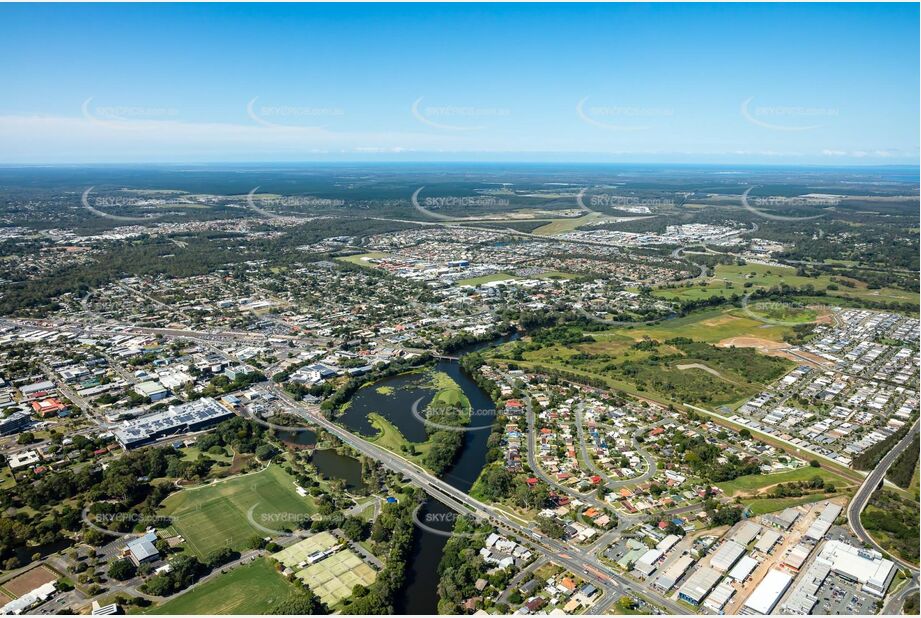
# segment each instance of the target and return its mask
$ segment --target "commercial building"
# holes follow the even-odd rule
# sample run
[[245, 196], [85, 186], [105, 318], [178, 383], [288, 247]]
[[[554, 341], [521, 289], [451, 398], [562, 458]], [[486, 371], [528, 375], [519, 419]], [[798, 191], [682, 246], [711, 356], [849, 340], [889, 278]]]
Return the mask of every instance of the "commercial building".
[[34, 465], [42, 459], [39, 454], [34, 448], [26, 451], [22, 451], [12, 454], [8, 458], [8, 464], [11, 470], [15, 470]]
[[696, 606], [700, 605], [703, 600], [717, 584], [722, 576], [720, 572], [710, 567], [702, 567], [692, 574], [688, 579], [681, 587], [678, 594], [679, 599]]
[[687, 554], [684, 554], [674, 561], [658, 577], [653, 584], [657, 588], [664, 592], [671, 590], [687, 571], [695, 562], [694, 558]]
[[818, 519], [825, 522], [833, 523], [841, 513], [842, 509], [840, 505], [832, 503], [828, 503], [823, 510]]
[[152, 402], [164, 399], [169, 395], [169, 390], [157, 381], [150, 380], [148, 381], [140, 382], [134, 386], [134, 391], [139, 395], [147, 398]]
[[812, 552], [813, 547], [803, 543], [799, 543], [789, 551], [788, 555], [784, 560], [784, 565], [798, 571]]
[[772, 610], [791, 584], [793, 577], [786, 572], [775, 569], [771, 569], [743, 604], [742, 613], [752, 615], [768, 615]]
[[825, 581], [831, 569], [829, 564], [820, 560], [815, 560], [801, 573], [794, 586], [781, 608], [785, 614], [810, 615], [818, 600], [818, 593]]
[[748, 555], [742, 557], [728, 573], [728, 577], [736, 581], [743, 581], [748, 578], [751, 573], [758, 566], [759, 561]]
[[816, 543], [824, 538], [833, 523], [819, 519], [818, 519], [812, 523], [804, 535], [804, 539]]
[[834, 503], [830, 503], [825, 506], [822, 512], [805, 533], [805, 538], [810, 541], [816, 543], [823, 539], [835, 521], [842, 511], [842, 507]]
[[153, 543], [157, 540], [156, 532], [152, 531], [142, 536], [127, 543], [126, 548], [130, 559], [135, 565], [139, 565], [143, 563], [155, 561], [159, 556], [159, 552]]
[[762, 527], [756, 523], [750, 520], [744, 520], [739, 526], [735, 533], [732, 535], [731, 540], [743, 546], [747, 546], [752, 540], [754, 540], [761, 531]]
[[656, 545], [656, 549], [657, 549], [663, 552], [667, 552], [676, 544], [680, 541], [681, 537], [673, 534], [669, 534]]
[[36, 394], [45, 392], [46, 393], [56, 390], [56, 386], [54, 382], [46, 380], [20, 387], [21, 394], [25, 397], [29, 397]]
[[769, 554], [777, 543], [781, 540], [782, 536], [780, 533], [775, 530], [766, 529], [755, 545], [756, 550], [765, 554]]
[[650, 549], [640, 557], [634, 565], [634, 569], [648, 576], [652, 574], [657, 569], [657, 561], [662, 557], [663, 553], [661, 550], [655, 549]]
[[735, 590], [732, 585], [728, 580], [723, 580], [704, 601], [704, 607], [718, 614], [722, 614], [725, 606], [735, 594]]
[[799, 512], [794, 508], [790, 507], [778, 514], [771, 513], [762, 517], [762, 521], [769, 524], [777, 527], [783, 530], [788, 530], [795, 522], [799, 516]]
[[722, 573], [729, 571], [746, 551], [746, 547], [730, 540], [721, 545], [711, 558], [710, 564], [712, 568]]
[[833, 572], [846, 579], [860, 583], [863, 591], [878, 597], [884, 596], [896, 572], [894, 562], [883, 558], [879, 552], [872, 550], [855, 547], [840, 541], [827, 541], [816, 558], [829, 564]]
[[17, 411], [4, 418], [0, 419], [0, 436], [5, 436], [19, 433], [29, 427], [32, 423], [30, 415], [27, 412]]
[[202, 399], [177, 406], [171, 406], [165, 411], [126, 421], [123, 427], [113, 432], [116, 438], [125, 449], [135, 448], [152, 442], [160, 438], [200, 430], [233, 416], [233, 413], [219, 404], [212, 398], [202, 398]]

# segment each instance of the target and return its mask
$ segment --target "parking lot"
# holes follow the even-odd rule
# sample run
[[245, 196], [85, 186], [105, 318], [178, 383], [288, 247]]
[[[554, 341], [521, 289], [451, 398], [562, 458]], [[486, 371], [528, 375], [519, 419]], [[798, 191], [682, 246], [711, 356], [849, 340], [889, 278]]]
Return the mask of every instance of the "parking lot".
[[859, 585], [848, 581], [835, 574], [829, 574], [823, 585], [819, 590], [818, 601], [812, 612], [815, 615], [871, 615], [877, 612], [876, 606], [877, 598], [858, 591]]

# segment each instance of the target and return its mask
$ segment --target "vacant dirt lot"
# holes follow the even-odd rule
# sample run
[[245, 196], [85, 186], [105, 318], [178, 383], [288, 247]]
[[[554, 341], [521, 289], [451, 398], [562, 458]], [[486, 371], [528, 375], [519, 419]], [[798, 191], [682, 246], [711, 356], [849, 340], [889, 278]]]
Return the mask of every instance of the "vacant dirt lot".
[[39, 566], [28, 571], [4, 583], [2, 587], [17, 598], [28, 593], [44, 584], [58, 579], [58, 575], [51, 570], [44, 566]]

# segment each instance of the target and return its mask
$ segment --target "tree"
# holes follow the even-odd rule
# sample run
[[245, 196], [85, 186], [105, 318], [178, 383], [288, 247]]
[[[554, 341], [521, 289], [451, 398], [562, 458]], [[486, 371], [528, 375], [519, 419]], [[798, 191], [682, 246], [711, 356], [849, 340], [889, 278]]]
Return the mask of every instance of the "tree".
[[634, 599], [628, 596], [621, 596], [618, 601], [618, 605], [624, 610], [628, 611], [633, 609], [636, 605]]
[[814, 468], [819, 468], [820, 466], [819, 460], [813, 459], [810, 462], [810, 466]]
[[135, 576], [136, 572], [136, 566], [127, 559], [120, 559], [114, 561], [111, 563], [107, 572], [109, 577], [121, 581], [128, 580]]
[[562, 537], [565, 531], [563, 524], [554, 518], [539, 516], [535, 520], [538, 527], [542, 532], [555, 539], [563, 538]]
[[346, 536], [353, 541], [358, 541], [364, 538], [366, 531], [365, 523], [359, 518], [353, 516], [349, 516], [341, 523], [341, 528]]
[[273, 458], [277, 452], [275, 448], [269, 444], [264, 443], [256, 448], [255, 453], [256, 458], [263, 462], [267, 462]]
[[223, 547], [215, 550], [207, 555], [205, 563], [209, 568], [213, 569], [221, 566], [236, 559], [241, 555], [236, 551], [228, 547]]
[[327, 609], [313, 592], [305, 588], [302, 592], [293, 594], [283, 600], [272, 608], [270, 612], [275, 615], [311, 615], [324, 614], [328, 613]]

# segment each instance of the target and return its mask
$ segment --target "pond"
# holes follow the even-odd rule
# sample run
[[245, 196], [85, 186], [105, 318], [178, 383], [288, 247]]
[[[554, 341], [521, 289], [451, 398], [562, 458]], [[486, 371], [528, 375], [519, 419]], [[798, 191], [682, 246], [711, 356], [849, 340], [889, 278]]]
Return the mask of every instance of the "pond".
[[313, 452], [311, 461], [325, 478], [333, 478], [345, 481], [346, 490], [360, 489], [365, 487], [361, 472], [361, 462], [353, 457], [340, 454], [334, 449], [320, 449]]

